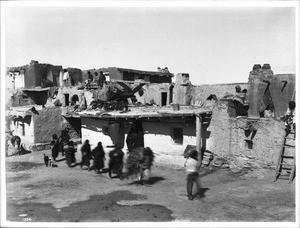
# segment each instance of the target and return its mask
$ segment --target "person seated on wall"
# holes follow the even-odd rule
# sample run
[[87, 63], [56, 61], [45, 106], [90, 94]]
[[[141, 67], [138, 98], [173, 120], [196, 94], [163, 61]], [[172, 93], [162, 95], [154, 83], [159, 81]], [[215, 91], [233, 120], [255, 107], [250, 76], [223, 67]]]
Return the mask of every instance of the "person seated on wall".
[[247, 89], [243, 89], [243, 91], [239, 85], [238, 84], [235, 88], [235, 94], [227, 94], [222, 98], [225, 98], [232, 101], [233, 102], [233, 106], [236, 112], [236, 116], [246, 116], [248, 115], [249, 105], [247, 101], [246, 102], [246, 97]]
[[288, 104], [288, 108], [285, 114], [281, 117], [280, 117], [285, 123], [285, 130], [287, 134], [292, 130], [296, 131], [295, 124], [295, 115], [296, 117], [295, 110], [295, 105], [296, 105], [294, 101], [290, 101]]

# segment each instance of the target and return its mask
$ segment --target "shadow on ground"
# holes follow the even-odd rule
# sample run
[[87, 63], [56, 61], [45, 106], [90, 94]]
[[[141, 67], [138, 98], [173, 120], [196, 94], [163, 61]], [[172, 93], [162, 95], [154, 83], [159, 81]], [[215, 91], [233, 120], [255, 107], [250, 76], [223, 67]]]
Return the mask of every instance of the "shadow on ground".
[[92, 222], [161, 222], [172, 221], [173, 219], [171, 215], [172, 211], [161, 205], [149, 204], [139, 204], [135, 203], [135, 205], [127, 206], [117, 204], [118, 201], [132, 201], [145, 200], [145, 196], [138, 194], [133, 194], [128, 191], [117, 191], [104, 195], [96, 195], [92, 196], [87, 200], [74, 203], [69, 206], [58, 209], [54, 208], [51, 204], [29, 203], [18, 204], [17, 202], [13, 203], [8, 203], [7, 208], [7, 221], [21, 221], [25, 218], [20, 216], [21, 215], [25, 216], [28, 219], [33, 222], [83, 222], [87, 221]]

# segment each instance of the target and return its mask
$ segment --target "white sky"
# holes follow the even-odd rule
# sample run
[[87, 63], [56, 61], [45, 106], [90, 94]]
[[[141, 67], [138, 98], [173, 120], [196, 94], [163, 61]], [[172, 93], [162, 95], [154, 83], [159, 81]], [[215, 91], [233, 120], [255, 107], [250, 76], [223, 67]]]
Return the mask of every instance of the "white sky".
[[113, 66], [143, 70], [156, 70], [158, 66], [163, 67], [167, 66], [172, 73], [190, 73], [190, 78], [193, 84], [206, 84], [247, 82], [249, 72], [256, 63], [262, 64], [269, 63], [275, 74], [282, 73], [295, 73], [295, 9], [288, 7], [246, 7], [242, 8], [230, 7], [150, 7], [135, 8], [105, 7], [82, 7], [78, 8], [64, 7], [14, 7], [5, 7], [5, 51], [6, 66], [19, 66], [29, 64], [30, 60], [36, 60], [42, 63], [49, 63], [66, 67], [76, 67], [82, 69], [96, 68]]

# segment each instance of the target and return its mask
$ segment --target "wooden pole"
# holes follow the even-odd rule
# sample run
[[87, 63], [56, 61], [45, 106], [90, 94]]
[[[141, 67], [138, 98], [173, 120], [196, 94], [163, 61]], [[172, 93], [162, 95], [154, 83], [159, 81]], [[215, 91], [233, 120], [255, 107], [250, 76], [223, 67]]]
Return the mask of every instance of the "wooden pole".
[[197, 116], [196, 114], [196, 149], [198, 153], [198, 165], [199, 169], [200, 169], [202, 162], [202, 117], [199, 113]]

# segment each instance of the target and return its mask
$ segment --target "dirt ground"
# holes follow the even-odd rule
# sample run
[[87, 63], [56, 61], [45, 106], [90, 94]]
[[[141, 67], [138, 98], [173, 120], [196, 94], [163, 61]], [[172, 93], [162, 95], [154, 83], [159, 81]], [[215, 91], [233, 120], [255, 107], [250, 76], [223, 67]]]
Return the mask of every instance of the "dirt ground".
[[[110, 179], [107, 173], [97, 174], [93, 171], [83, 170], [78, 166], [71, 168], [67, 167], [64, 158], [60, 155], [57, 167], [50, 168], [45, 166], [43, 160], [43, 153], [50, 155], [50, 149], [19, 156], [15, 156], [6, 158], [6, 171], [7, 221], [18, 222], [171, 222], [230, 222], [295, 222], [295, 183], [289, 184], [287, 180], [281, 179], [273, 183], [274, 171], [270, 170], [252, 171], [234, 174], [228, 169], [215, 168], [202, 170], [201, 175], [204, 197], [196, 197], [193, 201], [187, 200], [186, 191], [185, 172], [183, 168], [172, 168], [162, 164], [154, 163], [150, 179], [144, 186], [129, 179], [121, 180], [116, 178]], [[77, 160], [81, 157], [77, 153]]]

